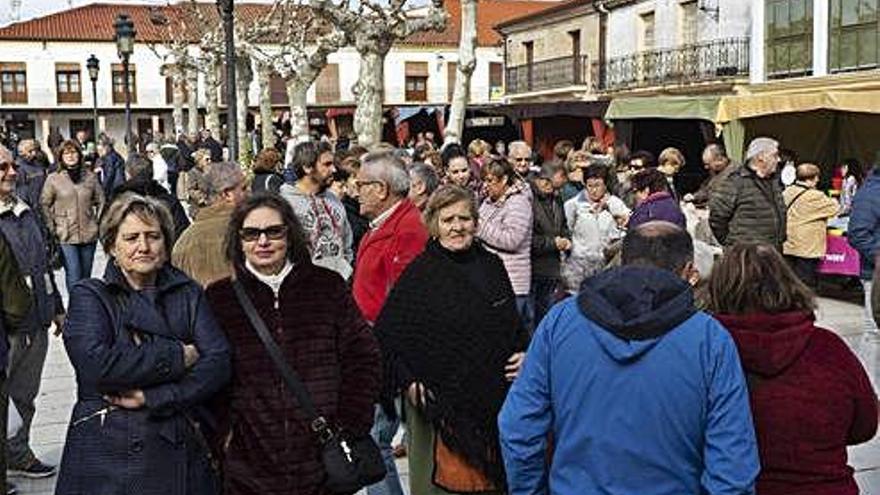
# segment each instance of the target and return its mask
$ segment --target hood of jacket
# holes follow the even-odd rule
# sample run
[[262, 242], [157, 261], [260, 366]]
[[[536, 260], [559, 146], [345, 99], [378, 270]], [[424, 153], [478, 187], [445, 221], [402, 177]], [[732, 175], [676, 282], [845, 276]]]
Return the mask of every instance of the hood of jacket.
[[814, 330], [814, 313], [807, 311], [796, 311], [777, 314], [756, 313], [743, 315], [732, 315], [720, 314], [714, 316], [729, 330], [737, 345], [741, 360], [746, 371], [767, 377], [778, 375], [796, 360], [804, 351]]
[[633, 362], [652, 349], [663, 336], [696, 314], [692, 289], [686, 282], [670, 272], [650, 267], [638, 266], [625, 266], [601, 273], [585, 281], [578, 299], [578, 305], [582, 313], [601, 328], [594, 335], [606, 353], [618, 362]]

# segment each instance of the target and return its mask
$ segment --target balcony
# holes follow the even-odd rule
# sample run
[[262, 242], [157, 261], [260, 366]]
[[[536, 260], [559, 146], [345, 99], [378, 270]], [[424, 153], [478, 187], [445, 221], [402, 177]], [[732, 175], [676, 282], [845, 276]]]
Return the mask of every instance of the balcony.
[[506, 68], [506, 94], [511, 95], [550, 90], [585, 85], [589, 84], [589, 64], [587, 56], [565, 56]]
[[749, 70], [749, 38], [732, 38], [668, 49], [647, 51], [611, 59], [604, 64], [594, 63], [592, 69], [593, 89], [599, 91], [616, 91], [660, 86], [681, 85], [728, 80], [748, 76]]

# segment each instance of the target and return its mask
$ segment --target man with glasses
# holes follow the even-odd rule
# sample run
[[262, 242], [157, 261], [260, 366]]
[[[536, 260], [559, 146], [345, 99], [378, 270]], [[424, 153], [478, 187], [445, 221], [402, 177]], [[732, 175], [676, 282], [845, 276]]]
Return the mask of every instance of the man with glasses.
[[509, 144], [508, 160], [519, 178], [527, 183], [530, 177], [537, 174], [541, 170], [533, 166], [532, 148], [524, 141], [515, 141]]
[[219, 162], [211, 165], [204, 177], [204, 185], [208, 190], [208, 206], [199, 210], [193, 222], [183, 233], [177, 241], [172, 252], [172, 263], [204, 287], [215, 281], [232, 275], [232, 268], [226, 260], [224, 245], [225, 234], [234, 208], [247, 197], [248, 189], [243, 172], [238, 164], [233, 162]]
[[718, 185], [717, 191], [709, 200], [709, 221], [712, 232], [721, 244], [727, 247], [743, 241], [763, 242], [775, 246], [782, 253], [782, 246], [786, 238], [786, 206], [783, 199], [781, 183], [776, 175], [779, 162], [779, 143], [768, 137], [757, 137], [749, 144], [744, 165], [732, 170], [729, 177]]
[[[386, 297], [404, 270], [423, 250], [429, 237], [418, 209], [407, 196], [410, 186], [410, 178], [405, 169], [402, 161], [389, 151], [368, 153], [362, 159], [362, 165], [357, 174], [356, 185], [359, 197], [361, 214], [370, 220], [370, 229], [364, 236], [359, 246], [352, 290], [354, 298], [366, 320], [371, 324], [375, 322], [385, 302]], [[367, 495], [403, 495], [391, 447], [391, 443], [399, 425], [399, 420], [392, 404], [384, 404], [377, 407], [372, 434], [379, 445], [388, 471], [385, 480], [369, 487]]]

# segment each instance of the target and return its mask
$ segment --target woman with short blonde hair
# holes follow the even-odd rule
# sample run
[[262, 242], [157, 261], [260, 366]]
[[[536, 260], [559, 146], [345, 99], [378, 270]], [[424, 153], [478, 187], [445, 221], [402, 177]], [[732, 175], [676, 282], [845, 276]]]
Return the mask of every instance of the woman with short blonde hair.
[[174, 227], [170, 214], [159, 200], [124, 192], [107, 209], [100, 226], [100, 239], [109, 258], [104, 277], [85, 280], [72, 287], [69, 310], [63, 334], [65, 346], [77, 378], [77, 400], [71, 416], [56, 491], [58, 495], [156, 493], [171, 495], [217, 495], [221, 483], [200, 425], [214, 424], [214, 418], [207, 412], [206, 403], [229, 379], [230, 357], [228, 344], [215, 320], [200, 286], [169, 263]]
[[504, 493], [506, 482], [500, 451], [497, 418], [511, 382], [518, 374], [529, 338], [518, 315], [513, 289], [502, 261], [477, 241], [478, 213], [472, 193], [458, 185], [445, 185], [438, 189], [428, 202], [424, 215], [431, 237], [424, 251], [406, 269], [391, 291], [374, 328], [383, 351], [387, 381], [383, 403], [390, 403], [399, 392], [404, 392], [408, 433], [407, 457], [409, 462], [410, 494], [435, 495], [453, 493]]

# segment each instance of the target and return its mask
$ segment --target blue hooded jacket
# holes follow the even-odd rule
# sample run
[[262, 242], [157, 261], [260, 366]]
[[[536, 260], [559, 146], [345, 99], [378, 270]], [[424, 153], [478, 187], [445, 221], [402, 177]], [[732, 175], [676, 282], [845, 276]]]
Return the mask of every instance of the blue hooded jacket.
[[[713, 318], [694, 309], [691, 287], [671, 273], [651, 268], [626, 266], [587, 279], [581, 294], [554, 307], [535, 332], [519, 377], [513, 384], [499, 417], [500, 435], [510, 494], [613, 495], [752, 494], [759, 467], [757, 447], [748, 400], [748, 392], [734, 342], [726, 330]], [[552, 433], [553, 443], [549, 474], [546, 464], [547, 437]]]
[[880, 169], [875, 168], [854, 196], [847, 234], [851, 246], [859, 252], [861, 263], [861, 280], [872, 280], [874, 268], [874, 257], [880, 245]]

